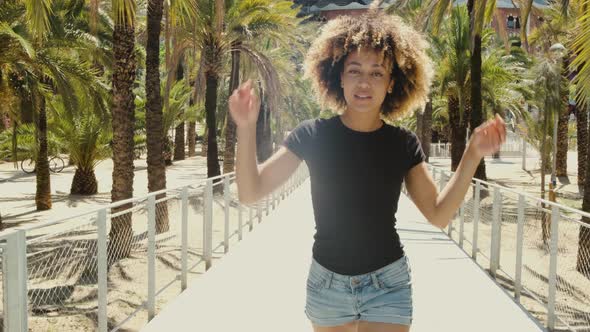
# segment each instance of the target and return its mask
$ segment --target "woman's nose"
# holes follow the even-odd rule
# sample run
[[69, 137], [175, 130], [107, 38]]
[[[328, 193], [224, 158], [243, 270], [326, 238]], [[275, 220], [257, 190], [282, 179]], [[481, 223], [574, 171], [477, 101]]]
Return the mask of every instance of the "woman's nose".
[[357, 84], [359, 88], [369, 88], [370, 86], [370, 85], [367, 79], [363, 78], [361, 78], [358, 82], [358, 84]]

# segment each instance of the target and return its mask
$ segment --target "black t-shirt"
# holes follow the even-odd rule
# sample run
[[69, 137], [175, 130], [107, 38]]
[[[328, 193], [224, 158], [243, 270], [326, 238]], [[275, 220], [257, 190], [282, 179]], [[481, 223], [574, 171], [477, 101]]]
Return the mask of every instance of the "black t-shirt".
[[375, 131], [361, 132], [350, 129], [343, 124], [339, 116], [335, 116], [329, 119], [313, 119], [304, 121], [295, 128], [284, 141], [284, 146], [306, 162], [310, 172], [311, 190], [316, 226], [316, 233], [314, 237], [313, 256], [320, 264], [337, 273], [347, 275], [357, 275], [374, 271], [402, 257], [405, 254], [395, 227], [395, 217], [403, 179], [408, 170], [426, 159], [418, 139], [414, 133], [406, 129], [385, 124]]

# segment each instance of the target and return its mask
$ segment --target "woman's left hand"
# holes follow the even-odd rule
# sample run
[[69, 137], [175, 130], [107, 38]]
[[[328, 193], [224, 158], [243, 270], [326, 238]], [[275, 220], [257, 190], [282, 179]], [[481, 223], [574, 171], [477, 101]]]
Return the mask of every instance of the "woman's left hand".
[[472, 135], [467, 148], [471, 154], [479, 158], [496, 153], [500, 148], [506, 139], [506, 128], [505, 123], [501, 117], [496, 113], [495, 119], [487, 121], [475, 129]]

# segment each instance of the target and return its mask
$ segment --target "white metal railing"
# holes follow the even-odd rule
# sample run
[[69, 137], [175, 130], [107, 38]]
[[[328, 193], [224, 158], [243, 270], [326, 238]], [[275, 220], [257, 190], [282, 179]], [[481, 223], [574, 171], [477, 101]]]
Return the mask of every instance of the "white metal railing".
[[[455, 217], [444, 231], [477, 263], [489, 272], [491, 276], [542, 324], [550, 330], [585, 331], [590, 330], [590, 270], [584, 270], [590, 267], [590, 213], [585, 212], [491, 183], [474, 179], [462, 205]], [[452, 174], [444, 169], [430, 166], [433, 176], [441, 191]]]
[[[307, 169], [303, 164], [289, 180], [274, 192], [254, 204], [246, 206], [238, 202], [235, 172], [203, 180], [191, 185], [151, 193], [146, 196], [120, 201], [93, 211], [64, 219], [42, 223], [29, 228], [13, 228], [0, 234], [2, 298], [3, 331], [11, 332], [94, 329], [101, 332], [125, 329], [139, 329], [155, 316], [160, 307], [187, 287], [189, 280], [209, 269], [214, 261], [229, 251], [231, 242], [242, 240], [244, 226], [251, 232], [256, 220], [260, 221], [308, 177]], [[179, 289], [170, 287], [177, 284]]]
[[[518, 141], [508, 139], [502, 146], [500, 152], [500, 156], [507, 156], [516, 157], [520, 156], [529, 157], [538, 157], [539, 154], [535, 148], [530, 144], [522, 139]], [[451, 143], [431, 143], [430, 148], [430, 157], [437, 158], [451, 158]]]

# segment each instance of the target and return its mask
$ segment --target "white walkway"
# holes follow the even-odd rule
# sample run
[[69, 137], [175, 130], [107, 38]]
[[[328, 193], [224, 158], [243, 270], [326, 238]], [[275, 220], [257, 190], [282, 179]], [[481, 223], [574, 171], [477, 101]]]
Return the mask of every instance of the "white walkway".
[[[270, 331], [312, 331], [311, 326], [304, 313], [306, 275], [309, 268], [314, 229], [309, 182], [305, 182], [302, 186], [238, 244], [206, 273], [198, 278], [189, 288], [159, 313], [142, 331], [149, 332], [174, 331], [204, 331], [209, 332], [224, 331], [247, 332]], [[414, 322], [411, 332], [513, 331], [524, 332], [545, 330], [539, 326], [457, 246], [440, 231], [426, 222], [410, 200], [402, 194], [398, 216], [398, 230], [410, 260], [414, 281]]]

